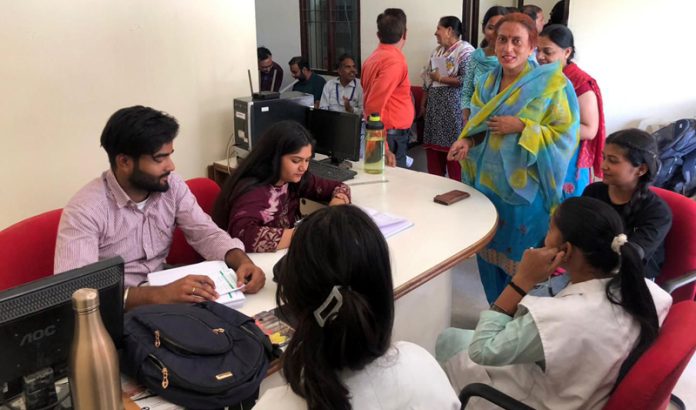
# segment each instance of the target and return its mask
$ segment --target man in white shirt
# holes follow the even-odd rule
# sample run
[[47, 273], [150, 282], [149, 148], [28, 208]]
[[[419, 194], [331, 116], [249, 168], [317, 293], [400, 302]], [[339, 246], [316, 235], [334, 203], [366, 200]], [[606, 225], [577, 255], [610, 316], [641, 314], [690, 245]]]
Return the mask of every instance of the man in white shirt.
[[344, 54], [339, 57], [337, 71], [339, 77], [327, 81], [324, 87], [320, 102], [320, 108], [335, 111], [347, 112], [362, 115], [363, 107], [363, 91], [360, 82], [356, 79], [357, 69], [354, 59], [348, 54]]

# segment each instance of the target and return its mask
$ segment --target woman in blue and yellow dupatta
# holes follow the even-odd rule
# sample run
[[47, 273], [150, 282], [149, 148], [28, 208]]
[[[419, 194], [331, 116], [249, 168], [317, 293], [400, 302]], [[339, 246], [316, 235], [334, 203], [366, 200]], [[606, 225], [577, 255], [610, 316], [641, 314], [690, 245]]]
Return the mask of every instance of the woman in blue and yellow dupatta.
[[472, 100], [471, 116], [457, 142], [450, 148], [449, 157], [462, 161], [462, 182], [472, 185], [486, 195], [495, 205], [499, 216], [497, 232], [493, 239], [477, 256], [480, 275], [489, 303], [495, 300], [509, 282], [525, 249], [540, 245], [543, 241], [548, 228], [550, 212], [560, 203], [562, 186], [569, 164], [578, 144], [579, 120], [579, 106], [573, 87], [564, 75], [559, 64], [539, 66], [527, 60], [536, 45], [536, 29], [531, 19], [520, 13], [513, 13], [503, 17], [496, 26], [496, 54], [501, 66], [487, 74], [477, 85]]

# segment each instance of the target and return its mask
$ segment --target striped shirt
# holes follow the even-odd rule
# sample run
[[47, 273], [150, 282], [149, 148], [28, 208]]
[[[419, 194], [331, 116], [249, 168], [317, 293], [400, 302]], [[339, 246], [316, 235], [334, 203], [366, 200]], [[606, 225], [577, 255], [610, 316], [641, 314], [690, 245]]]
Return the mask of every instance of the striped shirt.
[[244, 249], [243, 243], [217, 227], [209, 216], [200, 207], [184, 181], [175, 173], [170, 174], [168, 180], [170, 187], [166, 192], [151, 192], [142, 210], [128, 196], [119, 185], [113, 173], [110, 169], [85, 186], [72, 198], [64, 209], [60, 222], [55, 254], [55, 274], [119, 255], [125, 260], [125, 287], [135, 286], [145, 279], [148, 272], [161, 270], [171, 245], [175, 226], [181, 228], [187, 240], [196, 251], [207, 260], [224, 260], [226, 252], [234, 248]]

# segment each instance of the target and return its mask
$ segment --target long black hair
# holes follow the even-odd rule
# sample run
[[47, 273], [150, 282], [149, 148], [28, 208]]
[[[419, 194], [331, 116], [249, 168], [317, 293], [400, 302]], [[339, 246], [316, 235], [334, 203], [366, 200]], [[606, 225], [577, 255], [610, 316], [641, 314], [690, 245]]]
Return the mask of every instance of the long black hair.
[[[390, 346], [394, 315], [394, 303], [393, 286], [388, 248], [385, 239], [373, 221], [360, 208], [347, 205], [324, 208], [310, 215], [297, 228], [287, 254], [274, 268], [277, 282], [276, 300], [281, 309], [297, 319], [295, 331], [282, 359], [284, 376], [295, 393], [305, 398], [309, 409], [350, 409], [350, 393], [340, 379], [338, 372], [345, 369], [358, 370], [385, 354]], [[332, 291], [340, 292], [343, 304], [333, 313], [319, 312], [320, 317], [327, 322], [321, 326], [315, 312], [327, 300], [331, 300]], [[329, 310], [337, 303], [335, 299], [325, 310]]]
[[659, 327], [658, 317], [652, 296], [644, 279], [644, 266], [638, 249], [628, 241], [621, 246], [613, 241], [625, 231], [621, 216], [608, 204], [592, 197], [576, 197], [568, 199], [561, 204], [553, 215], [553, 221], [561, 233], [563, 239], [581, 250], [588, 263], [599, 271], [603, 276], [611, 278], [607, 284], [606, 295], [610, 302], [623, 308], [640, 326], [640, 333], [637, 341], [621, 368], [617, 384], [637, 360], [657, 338]]
[[[284, 155], [296, 153], [308, 145], [313, 145], [313, 141], [309, 132], [299, 123], [292, 121], [281, 121], [271, 126], [263, 135], [246, 158], [240, 162], [238, 167], [226, 180], [213, 208], [213, 219], [221, 229], [227, 230], [229, 223], [229, 212], [235, 200], [256, 186], [276, 183], [280, 180], [282, 163], [282, 159]], [[289, 190], [297, 190], [306, 182], [307, 172], [298, 183], [290, 183]]]
[[[510, 13], [508, 7], [498, 6], [493, 6], [488, 9], [484, 15], [482, 23], [482, 32], [484, 32], [486, 26], [491, 18], [497, 16], [502, 16], [506, 15]], [[485, 36], [480, 45], [481, 48], [484, 48], [488, 46]]]
[[571, 52], [566, 61], [566, 63], [570, 63], [574, 57], [575, 53], [574, 37], [570, 29], [563, 25], [559, 24], [553, 24], [545, 26], [539, 35], [541, 37], [545, 37], [551, 40], [555, 44], [563, 49], [570, 48]]
[[617, 131], [608, 136], [606, 140], [606, 144], [612, 144], [622, 148], [626, 158], [635, 168], [645, 163], [647, 167], [646, 173], [639, 177], [638, 183], [636, 189], [627, 205], [622, 209], [622, 216], [625, 221], [630, 221], [633, 213], [638, 204], [646, 198], [649, 194], [649, 187], [659, 171], [660, 164], [657, 143], [653, 137], [647, 132], [634, 128]]

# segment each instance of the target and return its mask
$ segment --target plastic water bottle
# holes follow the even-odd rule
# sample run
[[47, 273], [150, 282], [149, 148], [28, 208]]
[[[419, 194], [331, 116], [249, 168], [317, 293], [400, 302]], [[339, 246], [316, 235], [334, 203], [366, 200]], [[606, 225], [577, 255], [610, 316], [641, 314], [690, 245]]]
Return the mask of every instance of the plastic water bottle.
[[381, 121], [380, 113], [372, 113], [369, 117], [366, 126], [364, 158], [364, 171], [371, 174], [382, 174], [384, 170], [385, 145], [385, 136], [384, 125]]
[[75, 318], [74, 338], [71, 349], [69, 365], [69, 377], [73, 408], [77, 410], [96, 409], [110, 410], [115, 409], [123, 409], [120, 381], [118, 356], [113, 342], [102, 321], [99, 309], [99, 295], [96, 289], [83, 288], [73, 292], [72, 301]]

